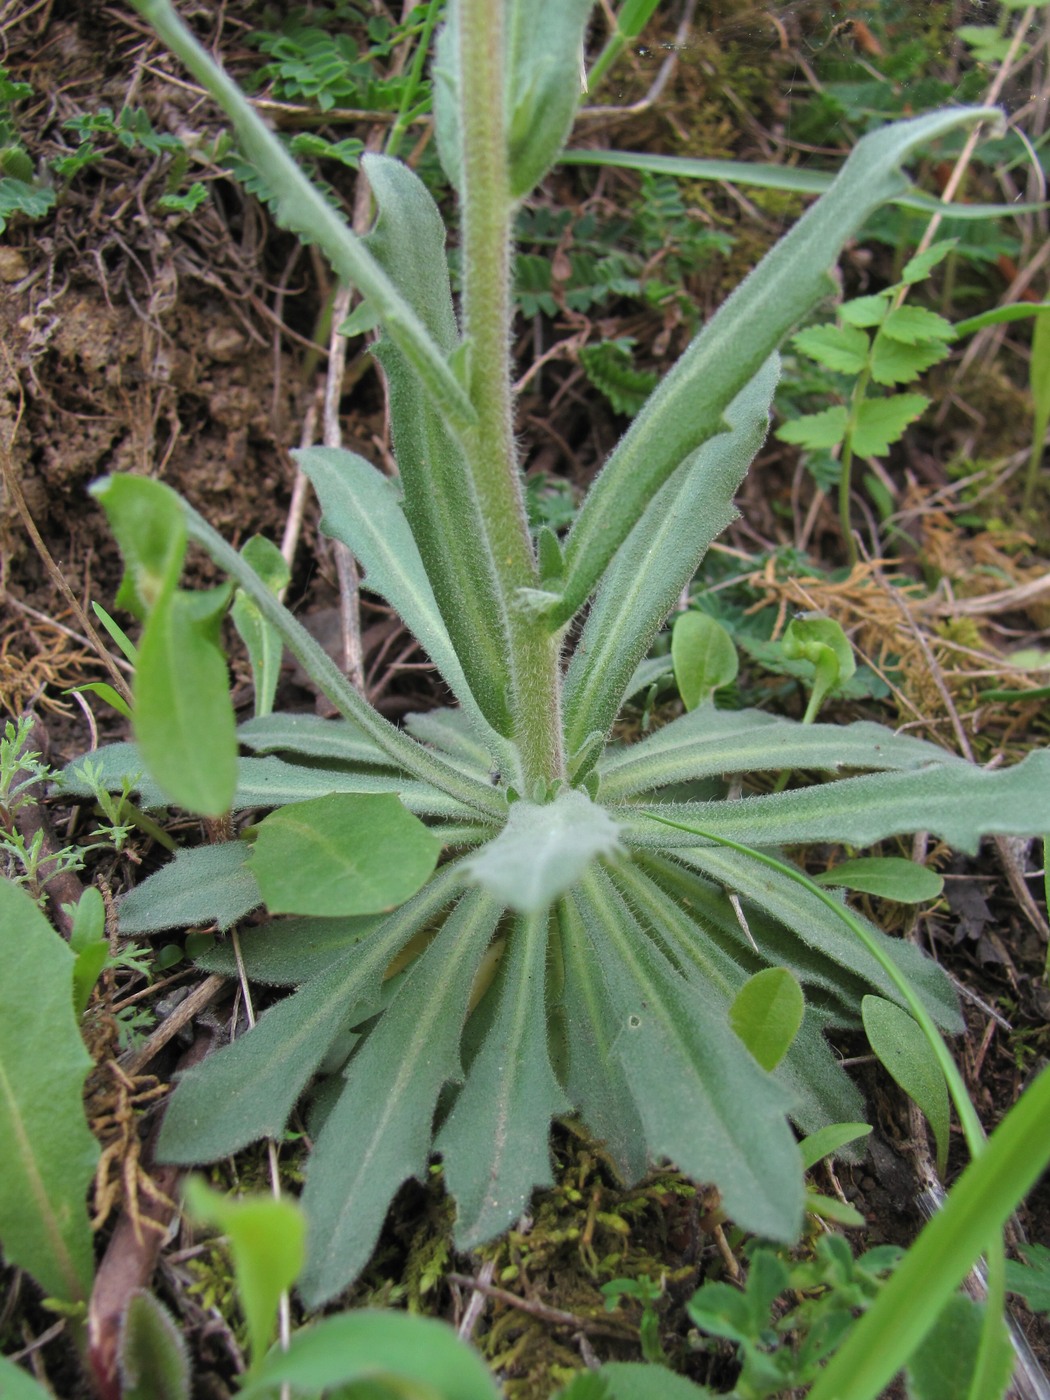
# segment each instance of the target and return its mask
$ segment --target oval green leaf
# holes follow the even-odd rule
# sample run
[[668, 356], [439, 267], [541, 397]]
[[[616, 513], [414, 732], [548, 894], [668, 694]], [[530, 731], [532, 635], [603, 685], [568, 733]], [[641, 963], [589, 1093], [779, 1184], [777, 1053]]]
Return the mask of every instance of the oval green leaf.
[[280, 808], [259, 825], [251, 866], [270, 912], [334, 917], [377, 913], [395, 907], [415, 893], [435, 869], [442, 842], [402, 805], [395, 793], [378, 794], [335, 794]]
[[727, 630], [711, 616], [695, 611], [688, 611], [679, 615], [673, 626], [671, 650], [675, 679], [686, 710], [694, 710], [717, 689], [730, 683], [737, 677], [739, 663], [736, 649]]
[[938, 874], [912, 861], [899, 857], [864, 857], [846, 861], [814, 877], [816, 884], [866, 893], [906, 904], [917, 904], [938, 897], [943, 889], [943, 878]]
[[804, 1013], [804, 997], [798, 981], [786, 968], [772, 967], [757, 973], [746, 982], [733, 1001], [729, 1015], [732, 1028], [761, 1066], [768, 1071], [773, 1070], [786, 1053], [800, 1028]]
[[938, 1171], [943, 1177], [947, 1162], [950, 1114], [947, 1086], [933, 1050], [921, 1028], [909, 1014], [894, 1004], [880, 997], [869, 995], [862, 999], [862, 1018], [871, 1049], [899, 1086], [917, 1105], [929, 1122], [936, 1142]]

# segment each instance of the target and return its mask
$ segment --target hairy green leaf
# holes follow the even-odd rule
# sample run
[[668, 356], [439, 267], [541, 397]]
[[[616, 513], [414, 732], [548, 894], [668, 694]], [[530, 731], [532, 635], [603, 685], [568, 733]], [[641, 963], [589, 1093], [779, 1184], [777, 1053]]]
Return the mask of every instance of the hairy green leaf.
[[48, 1294], [69, 1302], [85, 1300], [90, 1291], [93, 1268], [92, 1241], [85, 1200], [100, 1151], [84, 1120], [83, 1085], [92, 1063], [80, 1035], [73, 1005], [73, 955], [24, 890], [0, 878], [0, 944], [5, 972], [0, 998], [0, 1138], [5, 1146], [5, 1163], [0, 1175], [0, 1239], [7, 1264], [25, 1269]]
[[498, 835], [467, 860], [463, 868], [467, 878], [479, 884], [503, 904], [522, 913], [540, 912], [572, 885], [596, 858], [614, 855], [620, 848], [616, 824], [605, 809], [595, 804], [580, 790], [563, 789], [553, 801], [543, 805], [520, 800], [510, 808], [506, 825]]
[[513, 1225], [527, 1207], [534, 1188], [553, 1184], [548, 1143], [551, 1118], [571, 1108], [551, 1069], [548, 1056], [545, 987], [548, 918], [547, 911], [514, 921], [501, 967], [498, 1008], [484, 1042], [469, 1069], [465, 1083], [433, 1146], [443, 1157], [447, 1184], [457, 1203], [455, 1238], [459, 1250], [471, 1250]]
[[[912, 1356], [907, 1366], [907, 1391], [909, 1400], [957, 1400], [968, 1393], [976, 1370], [985, 1306], [962, 1294], [957, 1294], [949, 1299], [931, 1330]], [[1001, 1396], [1007, 1394], [1016, 1358], [1005, 1323], [1000, 1320], [997, 1327], [995, 1375], [985, 1393], [990, 1396]]]
[[[462, 447], [434, 405], [419, 396], [416, 374], [398, 346], [385, 340], [375, 349], [388, 381], [392, 430], [404, 497], [404, 511], [447, 632], [471, 692], [491, 725], [501, 734], [509, 733], [507, 702], [507, 624], [497, 572], [491, 556], [476, 494]], [[437, 207], [422, 182], [407, 166], [388, 158], [373, 156], [363, 162], [380, 213], [368, 241], [370, 250], [399, 286], [446, 356], [453, 356], [459, 341], [445, 254], [445, 230]], [[338, 511], [334, 523], [341, 529], [349, 525], [348, 510], [325, 500], [325, 510]], [[377, 581], [381, 588], [392, 581], [404, 592], [404, 581], [384, 569]], [[439, 666], [447, 660], [443, 652], [432, 657]], [[419, 625], [421, 609], [417, 608], [410, 626]], [[419, 602], [417, 579], [411, 585]], [[403, 567], [415, 574], [410, 562]]]
[[[866, 847], [889, 837], [925, 829], [959, 849], [974, 854], [983, 835], [1037, 835], [1050, 827], [1050, 751], [1033, 751], [1018, 765], [994, 771], [952, 764], [909, 773], [877, 773], [800, 789], [730, 801], [662, 806], [662, 815], [700, 827], [715, 835], [755, 846], [799, 845], [814, 842], [835, 842]], [[681, 849], [703, 845], [705, 839], [690, 833], [658, 829], [650, 823], [633, 822], [621, 811], [621, 832], [629, 845]]]
[[293, 995], [269, 1008], [248, 1033], [208, 1057], [203, 1063], [182, 1075], [166, 1110], [158, 1148], [160, 1160], [193, 1164], [218, 1160], [263, 1137], [280, 1135], [297, 1099], [337, 1036], [352, 1024], [372, 1014], [378, 1002], [381, 980], [392, 959], [459, 891], [456, 867], [448, 866], [426, 885], [420, 894], [381, 923], [370, 936], [348, 949]]
[[398, 487], [357, 454], [340, 449], [317, 447], [296, 452], [297, 462], [313, 484], [324, 510], [320, 527], [328, 535], [344, 542], [365, 569], [364, 587], [390, 603], [430, 657], [466, 712], [474, 718], [480, 734], [494, 737], [475, 700], [441, 615], [416, 542], [403, 512]]
[[572, 1103], [589, 1129], [603, 1144], [624, 1184], [632, 1185], [642, 1177], [648, 1165], [648, 1153], [644, 1128], [622, 1065], [612, 1048], [618, 1033], [618, 1025], [602, 971], [573, 900], [561, 900], [558, 906], [560, 965], [562, 996], [556, 1020], [561, 1032], [561, 1079]]
[[[762, 1071], [729, 1028], [723, 1009], [697, 986], [686, 982], [652, 943], [607, 878], [590, 871], [572, 894], [601, 970], [620, 1030], [612, 1047], [622, 1065], [643, 1124], [651, 1156], [668, 1156], [685, 1172], [719, 1187], [727, 1212], [745, 1229], [787, 1241], [795, 1238], [802, 1219], [802, 1177], [797, 1145], [785, 1119], [789, 1101], [772, 1079]], [[746, 1116], [738, 1110], [743, 1101], [750, 1106]]]
[[711, 541], [737, 516], [732, 500], [768, 429], [768, 411], [779, 372], [779, 361], [774, 355], [743, 388], [726, 410], [725, 432], [699, 448], [661, 488], [607, 570], [566, 674], [564, 707], [566, 745], [575, 752], [593, 730], [609, 731], [637, 668], [662, 623], [700, 563]]
[[[324, 971], [376, 929], [384, 916], [329, 918], [293, 917], [274, 919], [265, 924], [244, 929], [239, 932], [239, 950], [244, 970], [251, 981], [269, 985], [299, 986]], [[195, 965], [207, 972], [221, 973], [231, 978], [238, 978], [239, 970], [232, 941], [218, 940], [194, 958]]]
[[310, 1158], [302, 1203], [309, 1221], [308, 1261], [299, 1286], [307, 1305], [313, 1308], [337, 1293], [362, 1270], [374, 1245], [393, 1194], [405, 1179], [424, 1174], [431, 1145], [431, 1123], [438, 1096], [446, 1081], [462, 1079], [458, 1044], [477, 965], [495, 929], [500, 907], [481, 891], [466, 894], [421, 957], [346, 1069], [343, 1090], [325, 1120]]
[[132, 1293], [125, 1312], [121, 1329], [119, 1363], [121, 1386], [121, 1400], [190, 1400], [192, 1379], [188, 1350], [182, 1333], [166, 1308], [147, 1290], [139, 1289]]
[[957, 128], [996, 114], [987, 109], [953, 109], [891, 125], [862, 138], [829, 191], [796, 225], [718, 310], [652, 396], [591, 489], [571, 531], [566, 548], [566, 575], [561, 604], [552, 612], [551, 623], [566, 622], [584, 602], [657, 489], [699, 444], [720, 431], [722, 414], [786, 334], [829, 289], [827, 272], [847, 238], [880, 205], [904, 192], [908, 183], [899, 168], [912, 150]]
[[937, 746], [908, 735], [897, 735], [882, 726], [864, 720], [845, 725], [816, 724], [808, 725], [757, 710], [719, 711], [708, 704], [671, 722], [639, 743], [610, 750], [600, 763], [603, 799], [612, 800], [633, 796], [666, 784], [722, 774], [772, 771], [784, 767], [830, 771], [869, 769], [911, 771], [935, 764], [960, 768], [966, 761]]
[[332, 917], [378, 913], [413, 896], [434, 869], [441, 849], [441, 840], [408, 811], [393, 792], [372, 794], [335, 794], [285, 806], [270, 814], [258, 825], [251, 866], [270, 912]]
[[342, 763], [394, 768], [388, 755], [374, 744], [356, 724], [344, 719], [328, 719], [312, 713], [281, 713], [258, 716], [241, 724], [237, 730], [237, 742], [257, 753], [286, 752], [306, 757], [329, 759]]
[[263, 897], [248, 861], [249, 848], [245, 842], [235, 840], [212, 845], [178, 850], [172, 861], [131, 889], [119, 905], [120, 929], [122, 934], [154, 933], [170, 928], [216, 925], [222, 933], [262, 903]]
[[257, 168], [264, 171], [274, 197], [276, 216], [284, 226], [320, 247], [341, 280], [356, 285], [378, 310], [385, 331], [409, 363], [429, 399], [458, 427], [468, 427], [476, 420], [473, 409], [446, 356], [401, 290], [315, 185], [306, 176], [235, 83], [218, 66], [181, 21], [168, 0], [135, 0], [136, 6], [172, 50], [221, 105], [235, 126], [242, 150]]

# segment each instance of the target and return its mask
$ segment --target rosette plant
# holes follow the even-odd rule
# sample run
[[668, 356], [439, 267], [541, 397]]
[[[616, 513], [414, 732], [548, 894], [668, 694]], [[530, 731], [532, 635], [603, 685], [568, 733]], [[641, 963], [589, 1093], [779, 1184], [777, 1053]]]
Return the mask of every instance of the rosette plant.
[[[123, 900], [122, 925], [130, 933], [217, 918], [223, 928], [264, 906], [239, 938], [248, 975], [289, 989], [248, 1032], [181, 1078], [168, 1108], [158, 1153], [172, 1162], [210, 1162], [284, 1130], [297, 1101], [309, 1090], [308, 1263], [299, 1288], [310, 1306], [335, 1296], [366, 1264], [395, 1191], [439, 1156], [456, 1209], [455, 1242], [467, 1250], [507, 1229], [551, 1176], [550, 1122], [576, 1114], [628, 1183], [661, 1158], [719, 1189], [725, 1212], [744, 1228], [781, 1241], [796, 1236], [804, 1210], [804, 1174], [795, 1132], [859, 1117], [861, 1099], [823, 1037], [829, 1027], [858, 1026], [866, 992], [902, 1002], [891, 967], [904, 974], [942, 1028], [961, 1024], [947, 979], [913, 947], [866, 926], [872, 952], [807, 888], [749, 853], [830, 841], [858, 847], [922, 829], [973, 852], [983, 833], [1035, 834], [1050, 827], [1050, 757], [1040, 751], [1008, 771], [983, 771], [930, 744], [863, 721], [842, 727], [702, 704], [631, 746], [610, 741], [620, 707], [644, 682], [650, 643], [714, 539], [735, 518], [734, 496], [766, 434], [780, 342], [834, 287], [828, 274], [845, 242], [879, 205], [909, 190], [901, 163], [916, 149], [996, 113], [958, 108], [888, 126], [862, 139], [829, 189], [721, 307], [658, 386], [595, 480], [567, 537], [529, 535], [511, 389], [511, 217], [557, 158], [572, 122], [591, 0], [452, 0], [433, 66], [439, 155], [458, 195], [463, 290], [457, 307], [449, 284], [445, 228], [433, 198], [407, 165], [376, 155], [363, 162], [378, 212], [372, 234], [358, 240], [162, 0], [136, 3], [232, 118], [241, 146], [274, 191], [281, 221], [314, 242], [367, 303], [388, 388], [399, 479], [348, 451], [313, 448], [298, 454], [323, 506], [323, 529], [353, 551], [369, 589], [397, 609], [458, 702], [394, 727], [371, 708], [279, 600], [259, 569], [266, 550], [239, 554], [159, 482], [117, 476], [96, 485], [128, 564], [121, 599], [144, 620], [135, 685], [135, 742], [93, 756], [113, 785], [133, 774], [145, 806], [175, 803], [207, 815], [271, 810], [232, 841], [184, 852]], [[177, 586], [188, 541], [203, 547], [238, 589], [234, 608], [252, 612], [258, 655], [277, 637], [339, 710], [340, 720], [259, 711], [236, 730], [217, 629], [231, 589], [190, 594]], [[766, 1069], [734, 1028], [728, 1011], [757, 972], [787, 968], [805, 993], [801, 1026], [779, 1064]], [[785, 790], [747, 796], [749, 777], [790, 768], [811, 778]], [[232, 953], [218, 947], [203, 963], [232, 970]]]

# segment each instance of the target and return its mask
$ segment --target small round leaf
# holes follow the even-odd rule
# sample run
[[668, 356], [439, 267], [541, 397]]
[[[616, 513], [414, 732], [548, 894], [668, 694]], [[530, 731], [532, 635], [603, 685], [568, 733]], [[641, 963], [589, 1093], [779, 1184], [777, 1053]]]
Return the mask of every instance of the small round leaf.
[[773, 1070], [786, 1053], [799, 1029], [804, 1015], [804, 1000], [801, 988], [795, 977], [785, 968], [773, 967], [757, 973], [746, 982], [732, 1003], [729, 1015], [732, 1028], [764, 1070]]

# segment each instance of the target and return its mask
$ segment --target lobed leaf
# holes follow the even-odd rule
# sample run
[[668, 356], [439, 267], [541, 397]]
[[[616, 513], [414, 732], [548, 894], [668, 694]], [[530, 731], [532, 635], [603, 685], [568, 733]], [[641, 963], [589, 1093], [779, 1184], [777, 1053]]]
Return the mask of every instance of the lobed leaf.
[[[920, 417], [931, 401], [923, 394], [899, 394], [881, 398], [866, 398], [858, 405], [856, 420], [852, 436], [852, 445], [855, 452], [862, 457], [876, 457], [885, 455], [893, 443], [899, 440], [908, 425]], [[915, 376], [909, 373], [909, 379]]]
[[302, 1202], [310, 1225], [308, 1259], [298, 1288], [311, 1309], [341, 1291], [363, 1268], [376, 1241], [392, 1197], [405, 1179], [424, 1175], [432, 1138], [431, 1121], [444, 1083], [461, 1080], [459, 1042], [472, 982], [500, 914], [499, 906], [480, 890], [466, 894], [412, 969], [385, 1012], [348, 1065], [342, 1090], [319, 1132], [308, 1166]]
[[[802, 1220], [802, 1178], [797, 1146], [785, 1118], [790, 1103], [781, 1089], [762, 1071], [730, 1030], [723, 1010], [696, 985], [687, 983], [647, 937], [607, 878], [590, 871], [571, 894], [603, 976], [619, 1030], [613, 1045], [643, 1123], [650, 1154], [671, 1158], [683, 1172], [718, 1186], [727, 1212], [743, 1229], [785, 1240], [795, 1239]], [[748, 1113], [738, 1110], [746, 1101]]]
[[810, 358], [834, 371], [854, 375], [858, 374], [866, 367], [870, 346], [870, 339], [855, 323], [842, 326], [827, 324], [806, 329], [792, 337], [792, 345]]
[[[1037, 835], [1050, 827], [1050, 750], [1037, 750], [1009, 769], [985, 770], [969, 765], [940, 765], [914, 772], [878, 773], [765, 796], [750, 796], [734, 801], [663, 805], [661, 814], [754, 847], [836, 842], [866, 848], [887, 837], [923, 830], [937, 835], [955, 847], [973, 855], [984, 835]], [[705, 844], [701, 837], [622, 816], [621, 832], [629, 845], [645, 848], [686, 849]]]
[[548, 917], [547, 911], [515, 920], [501, 966], [498, 1009], [450, 1114], [435, 1141], [434, 1148], [443, 1155], [446, 1182], [457, 1203], [455, 1242], [459, 1250], [472, 1250], [512, 1226], [527, 1208], [533, 1189], [553, 1185], [548, 1143], [551, 1118], [572, 1106], [552, 1073], [548, 1056], [545, 987]]
[[377, 1005], [381, 980], [392, 959], [458, 893], [459, 881], [454, 865], [437, 874], [421, 893], [377, 926], [374, 932], [334, 960], [293, 995], [267, 1009], [248, 1033], [208, 1057], [202, 1064], [183, 1074], [167, 1107], [158, 1146], [160, 1160], [196, 1164], [231, 1155], [255, 1140], [281, 1134], [295, 1102], [336, 1038], [350, 1025], [367, 1017]]

